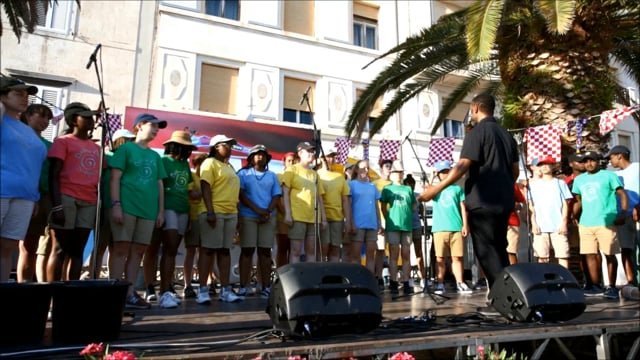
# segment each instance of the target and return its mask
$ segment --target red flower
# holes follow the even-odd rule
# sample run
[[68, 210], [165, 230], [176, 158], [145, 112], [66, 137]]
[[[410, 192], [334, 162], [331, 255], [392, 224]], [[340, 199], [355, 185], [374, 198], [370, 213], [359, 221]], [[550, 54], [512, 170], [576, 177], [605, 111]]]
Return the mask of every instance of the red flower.
[[114, 352], [105, 356], [105, 360], [137, 360], [136, 356], [132, 353], [127, 351], [116, 351]]
[[393, 355], [388, 359], [391, 360], [415, 360], [415, 358], [410, 354], [406, 352], [400, 352]]
[[103, 343], [95, 344], [97, 343], [92, 343], [88, 345], [80, 352], [80, 355], [85, 356], [102, 356], [104, 352], [104, 347]]

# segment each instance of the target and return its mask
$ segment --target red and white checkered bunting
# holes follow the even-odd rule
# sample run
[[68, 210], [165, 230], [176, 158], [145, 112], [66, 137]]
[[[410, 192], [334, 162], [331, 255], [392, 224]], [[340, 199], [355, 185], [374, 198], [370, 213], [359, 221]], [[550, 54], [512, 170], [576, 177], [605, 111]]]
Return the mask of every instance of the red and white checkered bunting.
[[108, 130], [109, 130], [106, 136], [106, 139], [107, 143], [110, 143], [113, 135], [116, 131], [122, 128], [121, 115], [117, 114], [107, 114], [107, 120]]
[[337, 137], [335, 141], [334, 146], [337, 152], [336, 158], [336, 162], [341, 164], [345, 164], [347, 160], [350, 148], [351, 143], [349, 138], [343, 137]]
[[523, 141], [527, 143], [527, 163], [531, 164], [534, 158], [540, 159], [547, 156], [551, 156], [559, 163], [561, 159], [561, 130], [559, 126], [553, 124], [549, 124], [526, 129]]
[[629, 106], [605, 111], [600, 114], [600, 118], [599, 125], [601, 135], [605, 135], [614, 129], [616, 125], [623, 121], [625, 117], [629, 116], [639, 109], [638, 106], [628, 107]]
[[386, 160], [396, 160], [398, 151], [401, 143], [399, 140], [381, 140], [379, 145], [380, 151], [379, 161]]
[[451, 137], [432, 139], [429, 145], [428, 151], [427, 166], [431, 166], [439, 161], [446, 160], [453, 162], [453, 156], [452, 156], [455, 145], [455, 138]]

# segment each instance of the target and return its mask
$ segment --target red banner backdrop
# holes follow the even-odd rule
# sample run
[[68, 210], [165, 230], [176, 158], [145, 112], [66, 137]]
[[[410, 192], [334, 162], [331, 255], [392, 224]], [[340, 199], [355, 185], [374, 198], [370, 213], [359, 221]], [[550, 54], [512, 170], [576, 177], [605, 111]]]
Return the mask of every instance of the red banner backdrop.
[[232, 155], [239, 158], [246, 157], [248, 149], [257, 144], [265, 145], [275, 160], [281, 160], [284, 154], [291, 151], [295, 151], [297, 144], [302, 141], [312, 141], [314, 132], [310, 129], [306, 129], [290, 126], [221, 118], [217, 117], [131, 107], [127, 107], [125, 113], [125, 128], [132, 129], [135, 117], [142, 113], [149, 113], [168, 123], [167, 128], [160, 131], [157, 137], [152, 141], [151, 146], [160, 149], [164, 148], [162, 143], [170, 138], [172, 132], [176, 130], [185, 130], [190, 132], [192, 141], [197, 146], [200, 152], [209, 152], [209, 139], [216, 135], [221, 134], [234, 138], [238, 141], [238, 146], [234, 147]]

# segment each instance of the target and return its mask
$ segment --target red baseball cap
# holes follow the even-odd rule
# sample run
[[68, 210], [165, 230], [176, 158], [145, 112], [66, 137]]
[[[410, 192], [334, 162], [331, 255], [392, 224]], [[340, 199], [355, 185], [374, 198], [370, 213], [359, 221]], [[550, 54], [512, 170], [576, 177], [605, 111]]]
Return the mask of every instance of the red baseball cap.
[[551, 156], [546, 156], [544, 157], [538, 161], [537, 166], [547, 164], [552, 165], [557, 163], [557, 161]]

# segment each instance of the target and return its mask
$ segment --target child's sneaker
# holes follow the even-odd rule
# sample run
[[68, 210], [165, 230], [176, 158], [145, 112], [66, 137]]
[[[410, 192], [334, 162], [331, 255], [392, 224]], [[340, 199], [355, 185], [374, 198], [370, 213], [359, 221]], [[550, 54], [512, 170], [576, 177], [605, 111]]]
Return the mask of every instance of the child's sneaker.
[[604, 291], [603, 296], [608, 299], [614, 300], [618, 300], [619, 298], [619, 293], [617, 288], [613, 286], [607, 286]]
[[459, 282], [461, 283], [457, 283], [457, 292], [460, 294], [472, 294], [473, 292], [468, 286], [465, 282]]
[[407, 281], [403, 283], [403, 294], [405, 295], [409, 295], [414, 293], [414, 289], [408, 281]]
[[151, 308], [151, 304], [150, 304], [139, 296], [138, 294], [134, 292], [133, 294], [128, 297], [125, 303], [125, 308], [130, 309], [149, 309]]
[[197, 296], [197, 295], [192, 286], [189, 286], [184, 289], [184, 298], [196, 298]]
[[390, 291], [390, 293], [396, 295], [394, 294], [399, 294], [398, 283], [397, 281], [390, 281], [389, 287]]
[[157, 295], [155, 291], [155, 287], [153, 285], [149, 285], [146, 290], [145, 293], [145, 298], [147, 302], [157, 301], [158, 300]]
[[174, 300], [174, 296], [173, 295], [170, 291], [165, 291], [160, 298], [159, 302], [159, 306], [162, 308], [166, 309], [177, 308], [179, 304]]
[[445, 293], [445, 288], [443, 283], [438, 283], [435, 287], [434, 292], [435, 294], [442, 295]]
[[230, 287], [227, 287], [222, 289], [219, 300], [225, 302], [236, 302], [241, 301], [244, 299], [243, 298], [236, 295]]
[[269, 287], [262, 289], [262, 290], [260, 294], [261, 298], [266, 299], [268, 299], [270, 296], [271, 292], [270, 287]]
[[200, 286], [197, 297], [196, 302], [199, 304], [210, 304], [211, 302], [211, 298], [209, 294], [209, 290], [208, 286]]

